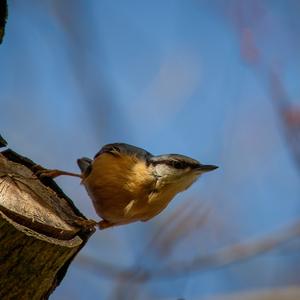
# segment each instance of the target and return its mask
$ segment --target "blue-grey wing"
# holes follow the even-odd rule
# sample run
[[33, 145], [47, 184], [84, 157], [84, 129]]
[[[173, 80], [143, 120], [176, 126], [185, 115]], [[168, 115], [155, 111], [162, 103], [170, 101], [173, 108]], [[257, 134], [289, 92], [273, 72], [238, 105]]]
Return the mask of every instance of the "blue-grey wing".
[[141, 148], [131, 145], [124, 143], [111, 143], [113, 144], [108, 144], [102, 147], [100, 151], [95, 155], [94, 159], [100, 155], [104, 153], [109, 153], [113, 155], [117, 155], [119, 153], [130, 155], [134, 155], [141, 158], [146, 159], [147, 159], [153, 155], [151, 153]]

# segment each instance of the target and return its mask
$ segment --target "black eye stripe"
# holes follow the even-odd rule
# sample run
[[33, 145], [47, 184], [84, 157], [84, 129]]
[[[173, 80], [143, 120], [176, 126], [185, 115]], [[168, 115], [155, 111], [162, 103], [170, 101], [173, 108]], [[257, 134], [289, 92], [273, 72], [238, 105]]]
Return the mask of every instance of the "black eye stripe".
[[184, 169], [189, 167], [191, 168], [195, 168], [199, 166], [196, 164], [192, 164], [185, 162], [174, 160], [161, 160], [159, 161], [151, 161], [150, 163], [155, 166], [160, 164], [164, 164], [168, 165], [177, 169]]
[[171, 165], [175, 168], [178, 169], [186, 169], [184, 168], [188, 167], [186, 163], [181, 162], [177, 161], [173, 161]]

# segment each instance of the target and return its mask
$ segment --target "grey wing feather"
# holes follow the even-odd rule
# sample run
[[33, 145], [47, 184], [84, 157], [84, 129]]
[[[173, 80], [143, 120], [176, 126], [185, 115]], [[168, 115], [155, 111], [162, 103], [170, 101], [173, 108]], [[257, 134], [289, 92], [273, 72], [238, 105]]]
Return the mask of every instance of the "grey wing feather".
[[104, 153], [109, 153], [113, 154], [117, 152], [122, 153], [124, 153], [130, 155], [135, 155], [142, 158], [146, 159], [153, 156], [151, 153], [141, 148], [131, 145], [124, 143], [111, 143], [113, 144], [108, 144], [102, 147], [100, 151], [96, 154], [94, 158], [95, 158]]

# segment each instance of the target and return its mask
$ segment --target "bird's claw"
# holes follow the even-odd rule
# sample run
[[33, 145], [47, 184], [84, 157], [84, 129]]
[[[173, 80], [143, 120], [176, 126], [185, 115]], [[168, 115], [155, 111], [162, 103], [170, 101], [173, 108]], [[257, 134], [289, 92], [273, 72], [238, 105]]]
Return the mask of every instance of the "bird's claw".
[[74, 221], [75, 225], [80, 225], [78, 226], [83, 227], [89, 229], [93, 229], [97, 226], [100, 230], [105, 230], [103, 229], [109, 228], [113, 226], [115, 226], [116, 225], [108, 221], [104, 220], [102, 220], [98, 222], [95, 221], [90, 219], [86, 220], [88, 219], [79, 218]]
[[115, 226], [116, 225], [106, 220], [102, 220], [97, 223], [99, 229], [102, 230]]
[[78, 226], [83, 227], [86, 229], [93, 229], [97, 226], [98, 222], [94, 221], [95, 220], [87, 219], [80, 218], [75, 220], [74, 219], [74, 224]]

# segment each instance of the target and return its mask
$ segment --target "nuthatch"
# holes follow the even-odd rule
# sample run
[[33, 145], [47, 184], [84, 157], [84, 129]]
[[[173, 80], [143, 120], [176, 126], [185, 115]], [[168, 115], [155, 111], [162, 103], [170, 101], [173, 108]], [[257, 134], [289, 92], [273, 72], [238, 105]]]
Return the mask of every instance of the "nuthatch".
[[177, 154], [171, 154], [155, 156], [148, 152], [140, 148], [123, 143], [115, 143], [106, 145], [95, 155], [94, 160], [87, 158], [82, 158], [77, 161], [81, 171], [81, 175], [58, 170], [50, 170], [41, 173], [45, 176], [56, 177], [60, 175], [64, 175], [77, 176], [82, 178], [82, 182], [93, 202], [96, 212], [103, 220], [98, 223], [100, 229], [108, 228], [112, 226], [126, 224], [138, 221], [147, 221], [157, 215], [167, 206], [177, 193], [184, 191], [192, 185], [198, 178], [203, 173], [219, 168], [214, 165], [205, 165], [189, 157]]

